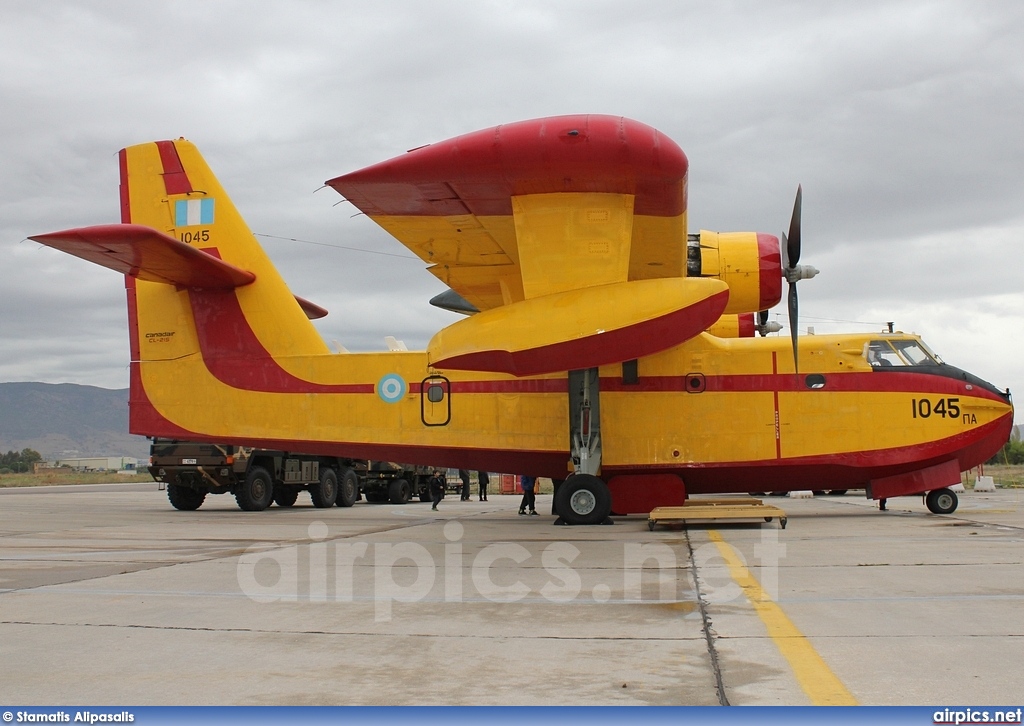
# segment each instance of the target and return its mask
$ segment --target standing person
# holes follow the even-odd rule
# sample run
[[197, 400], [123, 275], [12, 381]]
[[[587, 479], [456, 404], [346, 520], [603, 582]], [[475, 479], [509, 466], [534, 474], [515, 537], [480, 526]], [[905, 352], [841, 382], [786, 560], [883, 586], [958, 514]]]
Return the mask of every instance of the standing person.
[[481, 501], [487, 501], [489, 479], [487, 471], [478, 471], [479, 499]]
[[457, 471], [462, 482], [461, 497], [461, 501], [470, 501], [470, 484], [471, 486], [470, 474], [468, 470], [460, 469]]
[[529, 507], [529, 515], [537, 515], [535, 507], [535, 477], [527, 475], [521, 475], [521, 487], [524, 493], [519, 510], [519, 515], [526, 515]]
[[436, 511], [441, 500], [443, 498], [445, 486], [445, 479], [440, 470], [435, 470], [432, 477], [428, 478], [428, 485], [432, 501], [432, 510]]

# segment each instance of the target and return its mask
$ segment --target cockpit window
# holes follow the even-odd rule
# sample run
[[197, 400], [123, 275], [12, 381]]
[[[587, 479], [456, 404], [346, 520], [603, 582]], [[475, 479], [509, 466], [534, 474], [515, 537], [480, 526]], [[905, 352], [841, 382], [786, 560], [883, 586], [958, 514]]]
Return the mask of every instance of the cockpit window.
[[894, 340], [877, 340], [869, 342], [866, 352], [866, 358], [871, 365], [877, 367], [898, 367], [928, 365], [935, 365], [939, 362], [925, 347], [915, 340], [909, 339], [898, 339]]

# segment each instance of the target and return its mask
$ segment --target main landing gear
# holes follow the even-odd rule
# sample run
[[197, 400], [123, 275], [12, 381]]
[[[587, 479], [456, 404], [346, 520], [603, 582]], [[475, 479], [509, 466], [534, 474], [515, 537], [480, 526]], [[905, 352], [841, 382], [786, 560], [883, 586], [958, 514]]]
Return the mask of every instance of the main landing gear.
[[571, 454], [574, 472], [555, 488], [553, 507], [558, 517], [555, 523], [574, 525], [611, 524], [611, 494], [606, 484], [596, 475], [600, 469], [602, 453], [600, 431], [599, 382], [597, 367], [585, 370], [569, 372], [569, 419]]

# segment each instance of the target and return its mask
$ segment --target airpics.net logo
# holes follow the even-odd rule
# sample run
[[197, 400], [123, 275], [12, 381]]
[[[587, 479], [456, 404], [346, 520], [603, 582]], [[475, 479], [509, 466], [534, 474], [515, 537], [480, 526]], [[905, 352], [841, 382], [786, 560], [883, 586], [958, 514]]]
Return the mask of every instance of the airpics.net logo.
[[[595, 543], [588, 564], [579, 563], [581, 549], [569, 541], [464, 543], [464, 525], [452, 520], [443, 527], [443, 541], [368, 542], [346, 538], [330, 541], [328, 524], [318, 520], [307, 527], [309, 541], [286, 546], [252, 545], [239, 558], [236, 577], [243, 594], [255, 602], [371, 603], [375, 622], [391, 621], [394, 603], [438, 602], [449, 603], [513, 603], [533, 599], [552, 603], [587, 602], [596, 604], [649, 603], [694, 605], [698, 596], [706, 603], [727, 603], [743, 596], [717, 546], [711, 542], [691, 550], [687, 543], [672, 545], [662, 542]], [[778, 542], [778, 529], [764, 528], [754, 550], [762, 592], [773, 599], [777, 597], [779, 563], [785, 555], [785, 545]]]

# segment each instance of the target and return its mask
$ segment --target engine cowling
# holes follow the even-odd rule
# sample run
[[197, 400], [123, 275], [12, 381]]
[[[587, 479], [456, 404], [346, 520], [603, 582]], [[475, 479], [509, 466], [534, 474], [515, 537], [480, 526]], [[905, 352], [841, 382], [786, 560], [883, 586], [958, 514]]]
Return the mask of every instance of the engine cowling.
[[747, 338], [754, 337], [757, 327], [754, 313], [742, 313], [740, 314], [729, 314], [721, 316], [706, 332], [720, 338]]
[[687, 254], [687, 277], [709, 277], [721, 280], [729, 286], [730, 294], [725, 314], [755, 312], [769, 309], [780, 302], [782, 295], [782, 263], [778, 237], [769, 234], [752, 232], [740, 232], [720, 233], [703, 230], [698, 234], [689, 236]]

